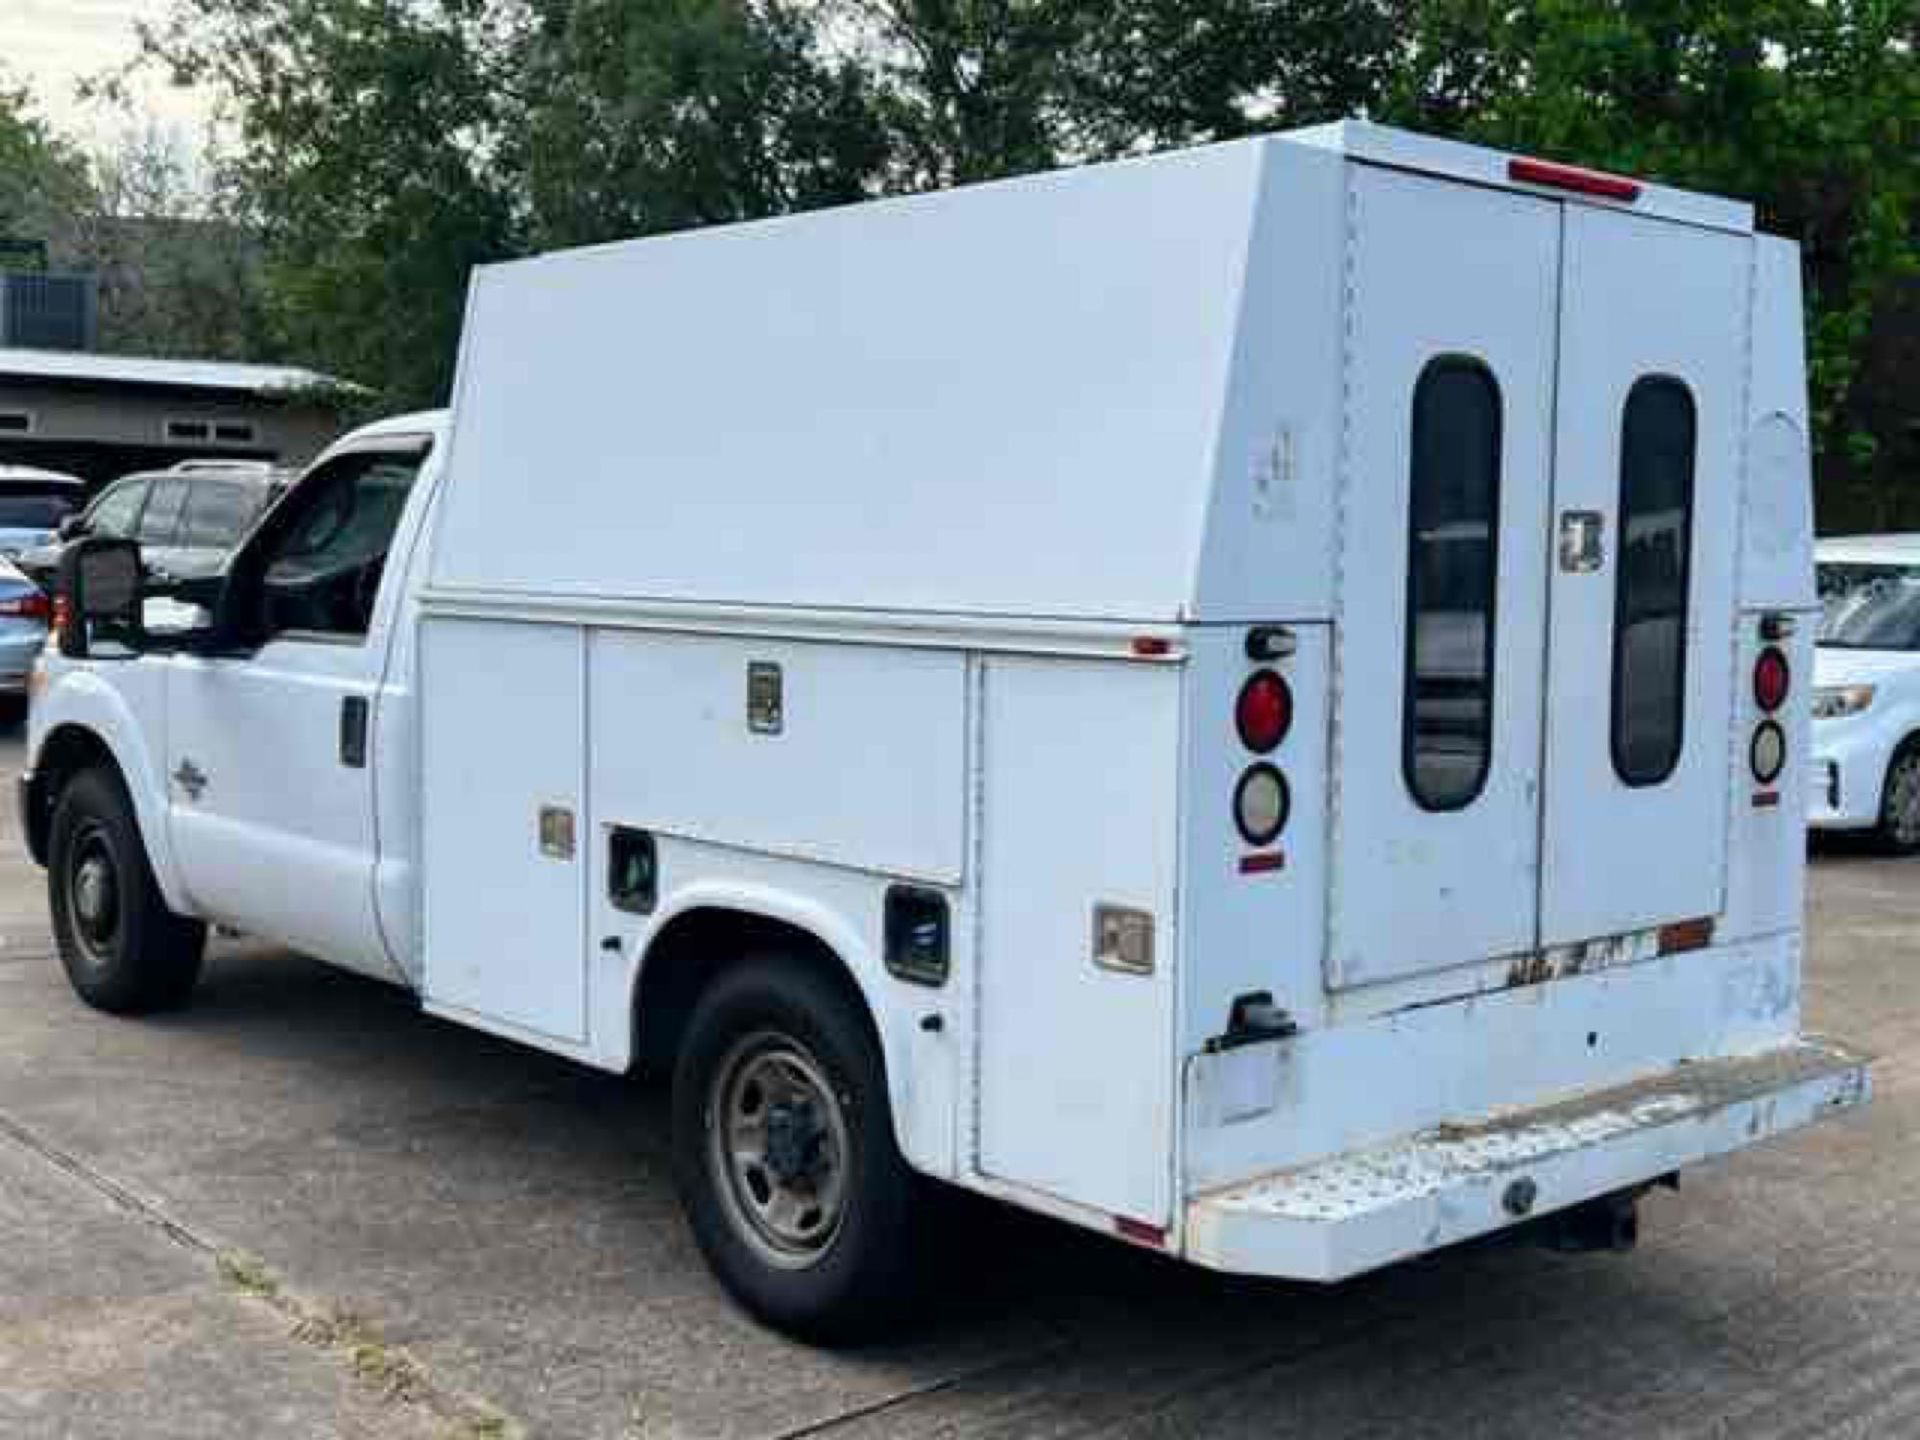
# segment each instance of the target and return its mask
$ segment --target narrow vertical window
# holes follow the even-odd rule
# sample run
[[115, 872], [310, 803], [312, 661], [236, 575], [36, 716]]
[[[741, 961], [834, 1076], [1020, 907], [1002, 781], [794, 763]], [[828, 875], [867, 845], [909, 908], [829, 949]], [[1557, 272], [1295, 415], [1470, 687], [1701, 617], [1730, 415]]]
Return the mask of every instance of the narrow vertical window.
[[1680, 758], [1684, 736], [1687, 625], [1696, 440], [1696, 408], [1690, 391], [1679, 379], [1648, 376], [1634, 383], [1623, 412], [1612, 684], [1611, 747], [1615, 772], [1630, 787], [1658, 785], [1672, 774]]
[[1470, 804], [1484, 787], [1491, 761], [1502, 424], [1502, 403], [1498, 382], [1483, 363], [1464, 356], [1443, 356], [1428, 363], [1415, 388], [1412, 414], [1407, 621], [1402, 768], [1413, 799], [1428, 811], [1456, 810]]

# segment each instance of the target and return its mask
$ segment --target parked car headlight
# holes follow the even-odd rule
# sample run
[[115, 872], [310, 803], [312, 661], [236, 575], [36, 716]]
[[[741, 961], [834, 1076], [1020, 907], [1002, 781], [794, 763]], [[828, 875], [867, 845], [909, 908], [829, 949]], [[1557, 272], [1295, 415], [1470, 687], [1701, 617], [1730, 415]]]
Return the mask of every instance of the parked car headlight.
[[1830, 687], [1816, 687], [1812, 701], [1814, 718], [1838, 718], [1858, 714], [1869, 708], [1877, 691], [1871, 684]]

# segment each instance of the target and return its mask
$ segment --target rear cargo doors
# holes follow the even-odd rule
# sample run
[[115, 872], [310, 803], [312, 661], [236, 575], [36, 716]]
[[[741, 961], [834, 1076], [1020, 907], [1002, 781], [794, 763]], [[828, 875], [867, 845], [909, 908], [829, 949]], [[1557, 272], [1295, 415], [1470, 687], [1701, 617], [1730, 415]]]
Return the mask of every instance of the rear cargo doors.
[[1732, 578], [1746, 284], [1744, 237], [1590, 207], [1355, 165], [1351, 178], [1343, 497], [1329, 985], [1350, 988], [1717, 912], [1723, 887]]
[[[1553, 945], [1720, 913], [1724, 893], [1734, 591], [1750, 239], [1576, 204], [1565, 208], [1559, 395], [1554, 490], [1560, 531], [1551, 580], [1546, 796], [1541, 885], [1541, 944]], [[1596, 532], [1590, 542], [1572, 532], [1584, 525]]]

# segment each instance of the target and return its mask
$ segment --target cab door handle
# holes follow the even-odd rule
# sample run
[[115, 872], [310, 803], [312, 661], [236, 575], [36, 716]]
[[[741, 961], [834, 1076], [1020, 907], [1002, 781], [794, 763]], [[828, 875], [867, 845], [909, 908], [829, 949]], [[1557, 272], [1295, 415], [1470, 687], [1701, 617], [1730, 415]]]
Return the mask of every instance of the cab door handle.
[[342, 699], [339, 732], [339, 758], [344, 767], [359, 769], [366, 767], [369, 707], [366, 697], [355, 695]]

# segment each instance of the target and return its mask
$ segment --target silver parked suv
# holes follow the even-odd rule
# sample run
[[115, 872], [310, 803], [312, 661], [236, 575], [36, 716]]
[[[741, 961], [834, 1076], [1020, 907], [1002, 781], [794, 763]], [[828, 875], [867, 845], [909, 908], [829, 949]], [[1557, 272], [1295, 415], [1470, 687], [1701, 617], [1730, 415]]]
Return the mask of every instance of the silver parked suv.
[[62, 524], [56, 541], [18, 554], [15, 564], [45, 589], [53, 585], [66, 543], [86, 535], [138, 539], [149, 569], [157, 576], [180, 579], [213, 573], [264, 510], [284, 491], [296, 472], [258, 461], [187, 460], [165, 470], [138, 472], [111, 483], [84, 511]]

